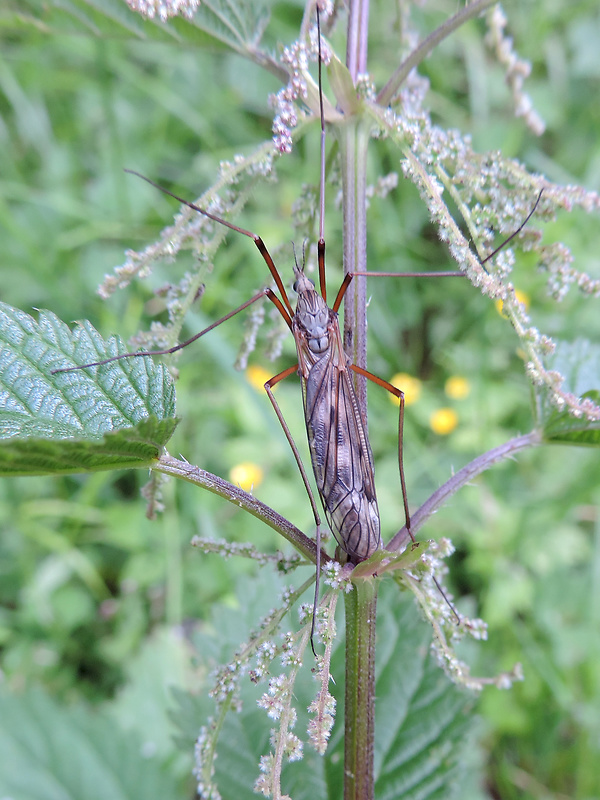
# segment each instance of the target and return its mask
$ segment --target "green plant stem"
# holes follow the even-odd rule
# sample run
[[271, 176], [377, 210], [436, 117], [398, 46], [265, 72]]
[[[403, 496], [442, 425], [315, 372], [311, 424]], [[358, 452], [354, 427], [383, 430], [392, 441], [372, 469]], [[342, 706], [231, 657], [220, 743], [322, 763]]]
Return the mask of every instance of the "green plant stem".
[[355, 84], [357, 75], [366, 72], [367, 60], [368, 36], [369, 8], [369, 0], [355, 0], [351, 5], [348, 20], [346, 55], [346, 65]]
[[[516, 437], [476, 458], [460, 470], [436, 491], [428, 499], [411, 517], [411, 529], [413, 534], [453, 495], [475, 477], [489, 468], [502, 459], [511, 457], [517, 452], [524, 449], [542, 444], [543, 440], [541, 431], [535, 430], [525, 435]], [[392, 539], [385, 548], [391, 551], [398, 550], [408, 542], [410, 537], [405, 525]]]
[[[316, 564], [316, 544], [290, 522], [250, 494], [217, 476], [188, 463], [165, 454], [151, 467], [155, 471], [183, 479], [222, 497], [260, 519], [287, 539], [298, 551], [312, 562]], [[332, 559], [322, 551], [320, 564], [324, 565]]]
[[[367, 271], [366, 181], [367, 157], [370, 129], [363, 118], [356, 116], [337, 129], [341, 152], [343, 239], [343, 266], [344, 274]], [[366, 317], [367, 296], [365, 277], [355, 277], [348, 288], [344, 300], [344, 326], [343, 335], [345, 351], [354, 364], [366, 369], [367, 364]], [[367, 53], [369, 10], [369, 0], [355, 0], [350, 4], [347, 33], [346, 62], [352, 80], [356, 84], [357, 75], [367, 71]], [[366, 422], [367, 412], [366, 378], [354, 374], [353, 378], [360, 410]]]
[[353, 586], [353, 590], [345, 596], [346, 634], [345, 738], [344, 779], [344, 800], [371, 800], [374, 796], [374, 744], [375, 644], [377, 589], [378, 582], [375, 578], [357, 581]]
[[496, 0], [476, 0], [463, 8], [434, 31], [414, 49], [401, 65], [397, 69], [386, 84], [377, 95], [377, 103], [383, 106], [389, 105], [394, 95], [398, 90], [413, 68], [417, 67], [437, 45], [468, 20], [477, 16], [498, 1]]
[[[372, 580], [358, 582], [345, 599], [346, 630], [344, 800], [370, 800], [374, 797], [375, 661], [376, 582]], [[367, 156], [371, 123], [359, 113], [337, 128], [341, 156], [343, 233], [343, 274], [367, 271], [367, 222], [366, 218]], [[366, 309], [367, 305], [366, 281], [365, 277], [354, 277], [344, 297], [344, 323], [343, 338], [345, 351], [353, 363], [367, 369]], [[366, 72], [369, 5], [368, 0], [354, 0], [349, 9], [346, 64], [355, 83], [358, 73]], [[366, 424], [367, 416], [366, 378], [354, 375], [358, 409]]]
[[[338, 129], [342, 166], [343, 224], [343, 264], [344, 274], [366, 271], [366, 244], [367, 238], [366, 215], [366, 167], [369, 130], [364, 120], [356, 118]], [[367, 364], [366, 313], [366, 279], [361, 276], [353, 279], [346, 292], [344, 299], [344, 324], [343, 337], [345, 351], [353, 363], [365, 369]], [[353, 375], [360, 410], [366, 421], [366, 380], [363, 376]]]

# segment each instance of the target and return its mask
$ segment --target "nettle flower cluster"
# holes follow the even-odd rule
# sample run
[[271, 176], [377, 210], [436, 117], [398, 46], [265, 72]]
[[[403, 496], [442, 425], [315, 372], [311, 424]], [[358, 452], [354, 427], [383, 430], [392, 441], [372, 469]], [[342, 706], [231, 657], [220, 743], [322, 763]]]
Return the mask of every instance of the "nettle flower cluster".
[[[283, 594], [280, 607], [269, 612], [247, 642], [239, 647], [231, 660], [213, 672], [213, 687], [210, 694], [215, 703], [214, 715], [200, 733], [195, 747], [196, 761], [195, 773], [200, 798], [215, 798], [216, 788], [213, 781], [218, 740], [226, 713], [241, 709], [240, 692], [244, 678], [255, 684], [267, 684], [257, 703], [275, 724], [270, 735], [271, 751], [261, 757], [255, 790], [267, 796], [279, 796], [282, 770], [285, 763], [302, 759], [305, 745], [295, 730], [299, 711], [294, 706], [296, 680], [304, 660], [314, 658], [308, 648], [311, 630], [312, 604], [304, 604], [299, 607], [299, 630], [277, 633], [284, 619], [312, 581], [308, 580], [297, 591], [289, 587]], [[519, 667], [492, 679], [478, 679], [470, 676], [468, 667], [457, 658], [451, 647], [465, 634], [477, 639], [485, 637], [485, 624], [479, 620], [462, 619], [457, 626], [452, 607], [440, 593], [435, 574], [441, 580], [443, 573], [442, 560], [453, 552], [447, 539], [435, 544], [431, 542], [428, 554], [411, 569], [401, 570], [393, 576], [414, 593], [434, 631], [433, 651], [448, 674], [466, 687], [477, 690], [490, 681], [503, 689], [520, 677]], [[329, 690], [331, 680], [330, 663], [336, 637], [335, 610], [340, 593], [351, 590], [351, 569], [332, 561], [323, 570], [324, 581], [330, 588], [318, 607], [314, 637], [323, 654], [317, 656], [313, 676], [317, 685], [315, 696], [308, 708], [307, 742], [320, 754], [324, 754], [333, 727], [336, 703]], [[215, 552], [222, 548], [225, 553], [258, 557], [252, 545], [237, 545], [233, 551], [229, 542], [218, 543], [196, 539], [195, 544], [208, 552]], [[291, 566], [285, 560], [285, 569]]]
[[157, 16], [163, 23], [172, 17], [181, 16], [191, 19], [201, 3], [201, 0], [125, 0], [130, 8], [148, 19], [153, 19]]
[[413, 593], [423, 616], [431, 626], [432, 633], [431, 652], [438, 664], [453, 682], [474, 692], [479, 692], [487, 685], [493, 685], [501, 689], [507, 689], [516, 681], [522, 680], [521, 666], [517, 663], [511, 671], [488, 677], [473, 676], [468, 665], [456, 655], [456, 645], [466, 637], [480, 641], [487, 639], [487, 624], [481, 619], [458, 615], [453, 604], [453, 597], [443, 585], [444, 578], [449, 571], [444, 561], [454, 553], [454, 547], [449, 539], [443, 538], [438, 541], [427, 541], [427, 549], [411, 568], [398, 570], [394, 574], [394, 578], [397, 583]]
[[[214, 776], [218, 740], [228, 711], [241, 711], [243, 682], [266, 686], [256, 702], [274, 724], [270, 737], [271, 751], [261, 756], [255, 790], [267, 796], [281, 796], [281, 773], [285, 764], [303, 758], [305, 744], [295, 730], [299, 712], [295, 705], [295, 685], [303, 663], [314, 658], [309, 646], [313, 607], [311, 602], [298, 607], [298, 630], [280, 632], [283, 623], [301, 596], [312, 583], [312, 577], [297, 589], [287, 588], [282, 594], [280, 606], [271, 610], [244, 644], [240, 645], [229, 662], [218, 667], [212, 675], [213, 687], [209, 693], [215, 704], [214, 714], [201, 731], [195, 746], [195, 769], [199, 798], [217, 798]], [[413, 557], [411, 565], [392, 570], [391, 575], [398, 584], [412, 591], [433, 631], [432, 651], [440, 665], [455, 682], [477, 692], [489, 683], [505, 689], [522, 678], [519, 664], [511, 671], [492, 678], [477, 678], [471, 675], [468, 666], [457, 657], [454, 648], [465, 635], [478, 640], [487, 638], [485, 622], [457, 616], [447, 592], [440, 593], [441, 582], [447, 570], [443, 562], [454, 550], [447, 538], [437, 542], [428, 542], [426, 555]], [[340, 594], [352, 590], [352, 566], [330, 561], [323, 568], [323, 582], [328, 587], [317, 609], [315, 624], [315, 641], [318, 651], [312, 672], [316, 685], [315, 695], [308, 707], [307, 742], [321, 755], [325, 753], [335, 720], [336, 702], [329, 690], [332, 679], [330, 672], [331, 659], [336, 640], [335, 610]], [[274, 563], [281, 574], [300, 565], [281, 556], [262, 556], [252, 545], [206, 540], [196, 537], [193, 543], [205, 552], [222, 552], [225, 557], [237, 555]], [[385, 571], [394, 561], [394, 554], [383, 554], [378, 564], [370, 572], [362, 565], [367, 580], [374, 570]]]
[[[509, 319], [520, 339], [526, 356], [525, 372], [535, 385], [545, 387], [550, 401], [558, 410], [568, 410], [573, 416], [593, 421], [600, 421], [600, 408], [589, 399], [579, 398], [565, 386], [565, 377], [544, 364], [555, 349], [555, 342], [535, 327], [523, 303], [519, 303], [511, 277], [517, 259], [513, 247], [498, 248], [498, 242], [514, 237], [524, 251], [537, 253], [539, 270], [547, 275], [548, 294], [558, 301], [563, 299], [571, 286], [575, 285], [583, 294], [594, 298], [600, 296], [600, 281], [575, 267], [570, 249], [561, 242], [542, 244], [542, 231], [533, 228], [533, 220], [554, 221], [559, 210], [570, 211], [579, 206], [587, 213], [600, 211], [600, 195], [578, 186], [564, 186], [553, 183], [543, 176], [531, 173], [518, 161], [504, 157], [500, 151], [481, 154], [473, 150], [470, 137], [456, 130], [446, 130], [434, 124], [425, 105], [426, 97], [423, 80], [415, 80], [412, 73], [392, 104], [384, 108], [376, 102], [364, 104], [380, 134], [391, 138], [402, 151], [401, 166], [404, 176], [416, 185], [442, 240], [467, 277], [486, 296], [503, 301], [504, 315]], [[522, 117], [536, 134], [543, 133], [543, 124], [523, 90], [523, 80], [530, 68], [514, 54], [511, 40], [504, 37], [505, 17], [497, 6], [488, 15], [489, 32], [487, 40], [507, 71], [507, 82], [512, 90], [516, 114]], [[474, 248], [450, 213], [448, 200], [458, 207]], [[519, 230], [534, 208], [533, 219], [523, 230]]]
[[[310, 27], [307, 36], [302, 35], [298, 40], [283, 48], [280, 60], [290, 77], [287, 85], [269, 99], [276, 113], [273, 125], [274, 143], [276, 150], [284, 155], [292, 152], [293, 140], [292, 134], [298, 123], [300, 111], [297, 103], [307, 104], [308, 98], [308, 90], [307, 81], [309, 64], [319, 60], [319, 50], [323, 66], [328, 65], [331, 57], [329, 49], [322, 39], [319, 47], [318, 29], [314, 22]], [[333, 10], [333, 2], [318, 2], [322, 24], [325, 25]]]
[[[294, 731], [297, 721], [297, 711], [294, 705], [294, 686], [305, 657], [311, 634], [312, 604], [304, 604], [299, 607], [300, 626], [298, 631], [279, 632], [282, 622], [312, 582], [312, 577], [297, 590], [289, 588], [284, 591], [279, 608], [272, 609], [246, 643], [242, 644], [228, 663], [221, 666], [213, 673], [213, 687], [209, 694], [215, 702], [215, 714], [202, 729], [195, 746], [195, 774], [200, 798], [218, 798], [214, 775], [218, 740], [226, 713], [241, 709], [240, 690], [244, 678], [255, 684], [267, 684], [257, 703], [276, 725], [270, 732], [271, 751], [260, 758], [260, 774], [254, 789], [266, 796], [280, 796], [281, 771], [285, 763], [303, 758], [304, 743]], [[316, 694], [308, 709], [310, 716], [307, 733], [311, 747], [324, 754], [335, 717], [335, 701], [329, 691], [330, 677], [330, 662], [335, 636], [335, 611], [339, 591], [325, 595], [319, 607], [315, 628], [315, 639], [325, 651], [317, 658], [313, 676], [317, 684]], [[199, 540], [195, 544], [214, 552], [219, 545], [229, 551], [229, 543], [203, 542]], [[252, 545], [240, 546], [236, 554], [243, 554], [244, 547], [256, 557]], [[329, 571], [337, 577], [341, 565], [335, 564]], [[285, 569], [290, 564], [284, 559]]]

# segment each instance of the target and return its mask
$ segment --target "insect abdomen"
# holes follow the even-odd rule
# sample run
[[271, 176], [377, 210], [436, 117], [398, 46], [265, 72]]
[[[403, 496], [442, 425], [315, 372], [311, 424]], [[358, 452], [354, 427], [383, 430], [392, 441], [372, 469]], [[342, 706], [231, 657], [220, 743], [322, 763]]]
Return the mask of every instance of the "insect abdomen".
[[307, 431], [313, 469], [327, 519], [337, 540], [353, 562], [357, 563], [371, 556], [380, 547], [380, 521], [374, 485], [374, 471], [372, 455], [347, 368], [339, 366], [338, 359], [332, 357], [333, 347], [325, 355], [313, 362], [307, 377], [303, 382]]

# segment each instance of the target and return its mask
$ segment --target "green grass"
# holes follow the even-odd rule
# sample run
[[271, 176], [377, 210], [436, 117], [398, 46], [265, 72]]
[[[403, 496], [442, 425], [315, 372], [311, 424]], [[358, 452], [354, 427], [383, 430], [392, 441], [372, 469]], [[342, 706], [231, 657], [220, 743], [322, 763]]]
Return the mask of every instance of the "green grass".
[[[121, 170], [129, 166], [192, 197], [213, 182], [219, 160], [251, 149], [270, 135], [269, 92], [278, 90], [277, 81], [235, 55], [151, 40], [40, 32], [6, 18], [0, 30], [0, 205], [2, 300], [27, 311], [47, 307], [66, 320], [89, 318], [102, 333], [128, 337], [149, 323], [154, 288], [185, 272], [188, 254], [103, 304], [94, 289], [130, 248], [140, 249], [170, 222], [177, 205]], [[526, 680], [508, 692], [486, 689], [480, 702], [482, 764], [488, 789], [478, 796], [510, 798], [600, 798], [597, 764], [600, 737], [599, 536], [600, 467], [594, 450], [544, 447], [496, 467], [458, 495], [423, 532], [425, 537], [450, 536], [457, 546], [449, 577], [461, 608], [475, 610], [490, 624], [489, 643], [468, 649], [474, 672], [492, 674], [522, 661]], [[234, 605], [238, 583], [255, 574], [252, 565], [191, 552], [188, 542], [197, 533], [242, 541], [273, 551], [282, 545], [269, 529], [215, 497], [186, 486], [167, 486], [165, 514], [156, 522], [147, 521], [139, 491], [147, 475], [125, 472], [52, 479], [3, 479], [0, 485], [0, 668], [10, 691], [40, 684], [63, 703], [83, 698], [105, 708], [131, 683], [130, 664], [162, 626], [209, 623], [213, 604]], [[461, 281], [383, 280], [371, 286], [369, 369], [387, 379], [400, 370], [423, 380], [422, 399], [406, 413], [405, 458], [410, 503], [416, 507], [455, 470], [486, 449], [531, 428], [530, 393], [512, 331], [493, 306]], [[476, 150], [499, 148], [555, 180], [600, 188], [600, 150], [597, 142], [600, 15], [594, 2], [569, 2], [507, 5], [516, 50], [534, 64], [528, 89], [549, 127], [538, 140], [512, 114], [500, 71], [486, 56], [476, 24], [450, 38], [425, 64], [439, 123], [471, 131]], [[177, 411], [183, 420], [168, 450], [223, 476], [240, 461], [255, 461], [266, 471], [256, 495], [307, 531], [312, 518], [295, 465], [266, 398], [232, 368], [244, 323], [237, 317], [181, 356]], [[370, 269], [453, 268], [413, 187], [401, 180], [398, 189], [385, 199], [374, 198], [369, 211]], [[239, 223], [263, 235], [288, 280], [292, 260], [290, 210], [304, 183], [318, 181], [318, 132], [311, 127], [292, 156], [281, 161], [278, 184], [259, 187]], [[249, 240], [229, 234], [199, 309], [189, 317], [189, 335], [247, 298], [265, 281], [265, 268]], [[560, 307], [545, 297], [542, 280], [525, 254], [517, 266], [515, 284], [530, 296], [535, 324], [564, 339], [599, 338], [597, 301], [582, 301], [573, 291]], [[370, 429], [385, 536], [391, 536], [402, 516], [396, 458], [396, 411], [382, 392], [370, 388]], [[600, 275], [596, 219], [575, 212], [548, 226], [547, 237], [565, 241], [588, 272]], [[397, 62], [397, 46], [388, 21], [373, 14], [371, 53], [374, 74], [380, 84]], [[330, 285], [339, 283], [339, 210], [327, 199], [326, 231]], [[276, 9], [266, 41], [290, 41], [301, 10], [292, 4]], [[292, 380], [277, 394], [294, 433], [304, 436], [299, 389]], [[447, 437], [435, 436], [429, 425], [430, 412], [449, 404], [459, 413], [459, 427]], [[370, 151], [372, 179], [399, 166], [386, 142], [376, 141]], [[293, 362], [291, 341], [275, 365], [265, 359], [263, 334], [252, 360], [274, 374]], [[444, 396], [445, 379], [458, 373], [469, 381], [472, 393], [460, 402]], [[418, 11], [438, 20], [455, 9], [440, 3], [441, 12]], [[177, 762], [173, 772], [184, 786], [187, 767]], [[176, 763], [172, 743], [162, 751]]]

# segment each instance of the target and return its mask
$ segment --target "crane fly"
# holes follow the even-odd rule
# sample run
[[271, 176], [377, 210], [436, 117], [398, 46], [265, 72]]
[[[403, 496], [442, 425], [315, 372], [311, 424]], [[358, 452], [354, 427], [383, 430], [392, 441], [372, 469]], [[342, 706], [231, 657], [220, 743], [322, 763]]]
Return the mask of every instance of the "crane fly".
[[[406, 526], [413, 541], [403, 468], [402, 441], [405, 396], [401, 390], [350, 361], [344, 350], [338, 319], [338, 311], [354, 273], [345, 276], [332, 307], [327, 306], [325, 272], [324, 205], [325, 163], [325, 129], [322, 86], [322, 62], [319, 11], [317, 7], [318, 57], [318, 78], [321, 130], [320, 223], [317, 251], [320, 294], [295, 259], [293, 287], [298, 296], [296, 311], [292, 306], [280, 275], [269, 252], [260, 236], [219, 217], [165, 189], [137, 172], [127, 170], [187, 206], [215, 222], [252, 239], [266, 264], [279, 292], [279, 296], [270, 288], [265, 288], [244, 303], [189, 339], [168, 349], [122, 354], [98, 362], [52, 371], [66, 372], [109, 363], [123, 358], [173, 354], [190, 344], [262, 298], [267, 297], [277, 308], [294, 337], [298, 362], [267, 381], [264, 386], [293, 452], [309, 498], [316, 527], [317, 574], [315, 600], [316, 609], [320, 570], [320, 517], [308, 477], [292, 435], [273, 394], [273, 386], [296, 372], [301, 381], [308, 441], [314, 476], [326, 518], [337, 541], [351, 563], [356, 564], [369, 558], [381, 547], [380, 519], [375, 489], [373, 456], [368, 438], [366, 421], [360, 409], [352, 379], [352, 372], [367, 378], [395, 395], [399, 399], [398, 459]], [[462, 272], [428, 272], [427, 276], [463, 276]], [[422, 273], [393, 273], [398, 276], [414, 276]], [[355, 274], [388, 275], [392, 273], [360, 273]]]
[[[325, 154], [325, 131], [322, 88], [322, 66], [319, 11], [317, 7], [319, 92], [321, 127], [320, 235], [318, 245], [318, 266], [321, 295], [316, 291], [313, 281], [305, 275], [304, 267], [295, 262], [293, 287], [298, 296], [297, 307], [294, 311], [279, 273], [261, 237], [254, 233], [237, 226], [174, 194], [133, 170], [124, 170], [135, 175], [215, 222], [253, 239], [279, 290], [280, 298], [269, 288], [260, 291], [249, 300], [188, 340], [169, 349], [125, 354], [85, 365], [54, 371], [63, 372], [103, 365], [122, 358], [173, 354], [265, 296], [275, 304], [293, 335], [297, 349], [298, 363], [267, 381], [265, 388], [294, 453], [310, 498], [318, 531], [320, 519], [304, 467], [287, 425], [271, 390], [277, 383], [297, 371], [301, 379], [309, 447], [315, 479], [327, 519], [338, 542], [353, 564], [370, 557], [381, 545], [380, 522], [374, 482], [374, 465], [365, 422], [362, 416], [350, 374], [351, 369], [383, 386], [400, 399], [400, 431], [403, 417], [403, 392], [350, 362], [344, 351], [338, 320], [338, 310], [353, 275], [346, 276], [332, 307], [327, 306], [325, 280], [325, 244], [323, 230]], [[410, 528], [408, 506], [405, 499], [406, 522]], [[401, 479], [405, 498], [403, 467], [400, 462]]]

